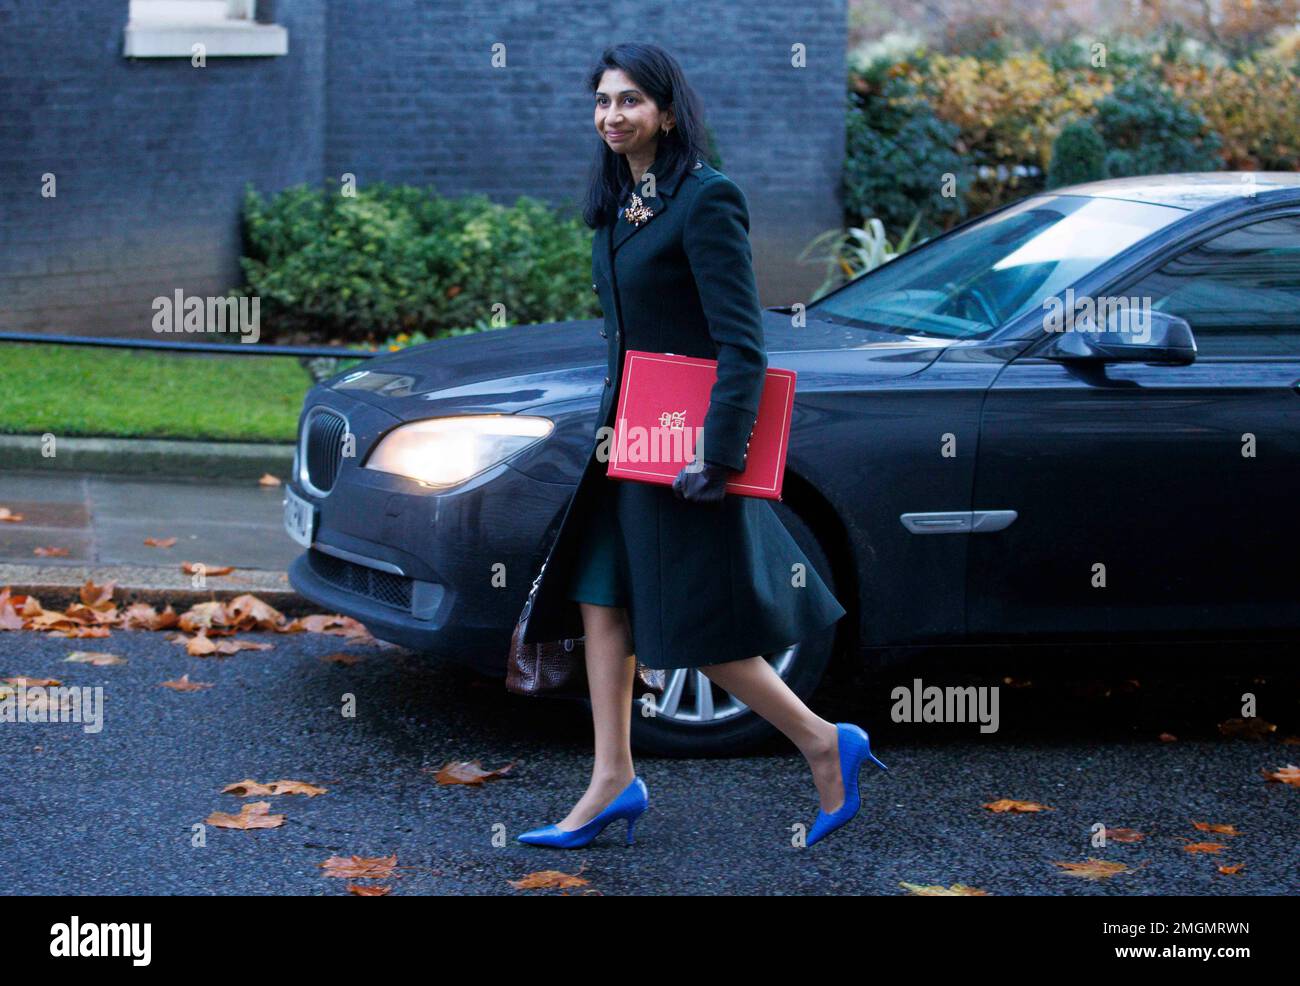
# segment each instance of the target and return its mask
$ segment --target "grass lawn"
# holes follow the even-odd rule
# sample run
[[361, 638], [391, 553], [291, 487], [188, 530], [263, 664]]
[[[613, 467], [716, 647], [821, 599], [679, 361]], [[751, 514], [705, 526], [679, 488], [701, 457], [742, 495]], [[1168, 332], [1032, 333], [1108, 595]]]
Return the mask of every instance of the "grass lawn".
[[41, 434], [273, 442], [293, 442], [303, 397], [313, 381], [295, 357], [225, 356], [28, 343], [0, 343], [0, 434]]

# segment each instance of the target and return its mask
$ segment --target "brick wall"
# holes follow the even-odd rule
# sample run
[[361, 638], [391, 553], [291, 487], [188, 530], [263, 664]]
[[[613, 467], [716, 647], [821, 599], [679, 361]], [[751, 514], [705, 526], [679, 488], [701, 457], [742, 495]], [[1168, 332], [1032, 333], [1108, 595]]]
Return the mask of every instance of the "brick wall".
[[[839, 222], [839, 176], [843, 156], [845, 0], [812, 0], [804, 5], [707, 0], [656, 3], [386, 0], [277, 0], [276, 20], [290, 32], [287, 57], [209, 58], [206, 68], [192, 68], [188, 59], [127, 59], [121, 55], [128, 0], [0, 0], [0, 291], [0, 330], [130, 336], [148, 334], [154, 296], [221, 294], [241, 281], [239, 219], [242, 190], [249, 180], [265, 193], [350, 172], [362, 183], [380, 180], [431, 185], [444, 194], [482, 192], [503, 203], [528, 193], [558, 205], [577, 202], [596, 140], [584, 75], [603, 45], [632, 37], [672, 49], [701, 95], [728, 172], [750, 198], [756, 267], [765, 305], [795, 301], [819, 281], [819, 271], [795, 269], [791, 260], [810, 237]], [[789, 66], [794, 43], [807, 45], [808, 68]], [[506, 45], [507, 68], [491, 67], [492, 45]], [[44, 173], [57, 177], [57, 198], [40, 196]]]

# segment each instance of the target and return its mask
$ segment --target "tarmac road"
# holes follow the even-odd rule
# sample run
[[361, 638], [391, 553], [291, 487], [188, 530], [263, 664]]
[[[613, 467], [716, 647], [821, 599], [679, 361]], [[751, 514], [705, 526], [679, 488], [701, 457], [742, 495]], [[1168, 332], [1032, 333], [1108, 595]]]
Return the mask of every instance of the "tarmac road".
[[[104, 728], [88, 734], [79, 723], [0, 723], [0, 883], [8, 894], [344, 894], [346, 880], [323, 877], [318, 865], [330, 855], [397, 856], [401, 878], [387, 881], [395, 895], [517, 893], [507, 882], [543, 868], [579, 871], [602, 894], [905, 894], [899, 883], [966, 884], [993, 894], [1193, 895], [1294, 894], [1300, 889], [1296, 850], [1300, 788], [1265, 781], [1259, 770], [1300, 762], [1300, 749], [1282, 740], [1296, 729], [1298, 679], [1284, 655], [1236, 650], [1198, 670], [1178, 656], [1162, 671], [1141, 668], [1134, 654], [1109, 657], [1097, 682], [1036, 677], [1030, 687], [1001, 688], [999, 731], [982, 735], [975, 724], [912, 724], [891, 722], [889, 690], [920, 675], [927, 683], [998, 684], [1002, 672], [979, 677], [925, 662], [869, 679], [845, 673], [823, 685], [813, 705], [830, 719], [863, 723], [891, 773], [862, 771], [863, 810], [851, 824], [810, 849], [791, 846], [793, 824], [811, 825], [818, 804], [806, 767], [791, 746], [779, 739], [755, 754], [731, 759], [638, 759], [652, 799], [630, 848], [619, 822], [586, 850], [558, 851], [516, 844], [515, 833], [561, 818], [584, 788], [589, 770], [589, 715], [585, 706], [516, 696], [466, 670], [435, 667], [401, 648], [358, 645], [321, 634], [244, 634], [275, 646], [226, 658], [190, 658], [163, 633], [115, 631], [109, 639], [75, 641], [20, 631], [0, 633], [0, 678], [26, 674], [104, 690]], [[302, 780], [329, 788], [325, 795], [268, 797], [287, 821], [275, 829], [236, 831], [207, 826], [197, 846], [195, 830], [214, 810], [236, 812], [244, 801], [220, 790], [244, 778]], [[1259, 715], [1280, 727], [1263, 741], [1219, 738], [1214, 725], [1238, 713], [1243, 689], [1260, 695]], [[427, 769], [474, 758], [491, 768], [518, 761], [508, 777], [476, 787], [437, 784]], [[1065, 875], [1053, 861], [1120, 861], [1136, 869], [1097, 883]], [[1142, 842], [1092, 848], [1090, 827], [1097, 821], [1146, 833]], [[995, 814], [980, 806], [1001, 797], [1037, 801], [1055, 809], [1035, 814]], [[118, 653], [128, 664], [102, 668], [62, 661], [76, 649]], [[190, 694], [159, 687], [184, 673], [215, 687]], [[1222, 838], [1193, 830], [1192, 820], [1234, 824], [1241, 834]], [[1215, 839], [1228, 847], [1218, 855], [1189, 854], [1183, 845]], [[347, 667], [320, 658], [341, 651], [363, 656]], [[340, 714], [346, 695], [355, 695], [356, 716]], [[1237, 875], [1219, 874], [1218, 863], [1245, 864]], [[1039, 655], [1037, 668], [1066, 666]]]

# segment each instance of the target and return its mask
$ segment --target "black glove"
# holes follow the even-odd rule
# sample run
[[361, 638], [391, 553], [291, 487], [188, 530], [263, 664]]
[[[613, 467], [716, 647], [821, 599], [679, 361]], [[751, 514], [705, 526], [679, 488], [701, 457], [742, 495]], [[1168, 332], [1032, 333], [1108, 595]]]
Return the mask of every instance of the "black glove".
[[721, 503], [725, 495], [725, 484], [735, 471], [726, 466], [704, 461], [699, 471], [691, 472], [684, 466], [674, 480], [672, 488], [677, 499], [689, 502], [711, 504]]

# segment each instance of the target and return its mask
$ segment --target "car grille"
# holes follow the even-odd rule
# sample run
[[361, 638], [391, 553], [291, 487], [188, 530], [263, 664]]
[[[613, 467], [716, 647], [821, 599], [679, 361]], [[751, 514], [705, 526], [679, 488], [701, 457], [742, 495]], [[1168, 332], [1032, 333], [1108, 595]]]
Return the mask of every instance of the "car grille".
[[346, 420], [339, 414], [327, 409], [318, 409], [312, 413], [308, 423], [304, 446], [304, 463], [307, 480], [316, 491], [327, 493], [331, 490], [337, 478], [342, 456], [344, 436], [348, 429]]
[[409, 613], [412, 605], [412, 579], [361, 565], [313, 549], [308, 552], [311, 569], [323, 580], [341, 589]]

